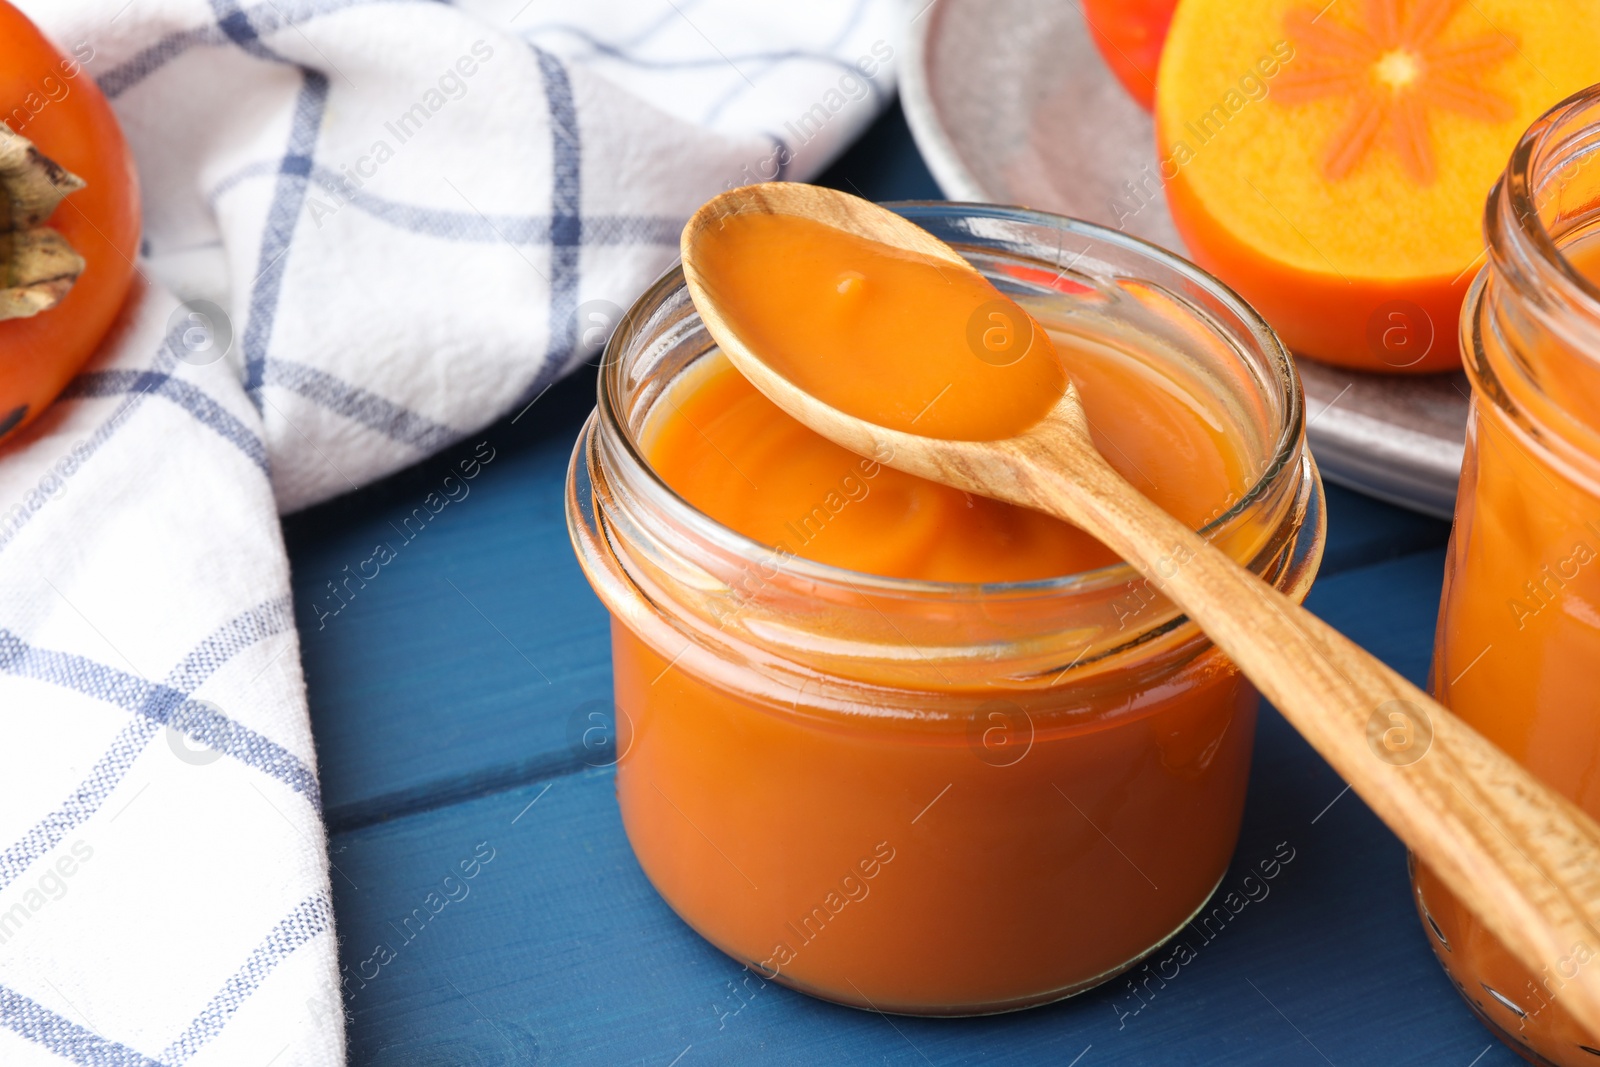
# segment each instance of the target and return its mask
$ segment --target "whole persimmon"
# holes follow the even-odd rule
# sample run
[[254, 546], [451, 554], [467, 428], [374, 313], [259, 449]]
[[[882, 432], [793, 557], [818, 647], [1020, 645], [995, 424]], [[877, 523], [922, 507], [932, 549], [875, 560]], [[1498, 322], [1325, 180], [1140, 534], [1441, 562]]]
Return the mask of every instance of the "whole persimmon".
[[85, 364], [113, 324], [133, 280], [140, 233], [139, 189], [131, 155], [108, 101], [83, 68], [95, 55], [86, 43], [69, 55], [59, 51], [13, 4], [0, 0], [0, 253], [0, 442], [37, 416]]
[[1095, 45], [1118, 80], [1129, 94], [1148, 111], [1153, 108], [1159, 64], [1166, 37], [1178, 0], [1083, 0], [1083, 12]]

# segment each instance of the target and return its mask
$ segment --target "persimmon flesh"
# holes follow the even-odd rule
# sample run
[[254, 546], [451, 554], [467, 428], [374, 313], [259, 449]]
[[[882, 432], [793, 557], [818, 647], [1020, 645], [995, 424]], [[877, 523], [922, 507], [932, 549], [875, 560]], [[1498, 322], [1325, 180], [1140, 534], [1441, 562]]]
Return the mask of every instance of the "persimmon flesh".
[[1193, 257], [1253, 303], [1297, 353], [1328, 362], [1368, 370], [1411, 373], [1459, 366], [1457, 323], [1461, 300], [1485, 257], [1480, 227], [1484, 201], [1522, 133], [1545, 109], [1600, 79], [1600, 7], [1588, 0], [1366, 0], [1329, 6], [1307, 0], [1187, 0], [1175, 12], [1160, 67], [1156, 111], [1160, 165], [1175, 223]]

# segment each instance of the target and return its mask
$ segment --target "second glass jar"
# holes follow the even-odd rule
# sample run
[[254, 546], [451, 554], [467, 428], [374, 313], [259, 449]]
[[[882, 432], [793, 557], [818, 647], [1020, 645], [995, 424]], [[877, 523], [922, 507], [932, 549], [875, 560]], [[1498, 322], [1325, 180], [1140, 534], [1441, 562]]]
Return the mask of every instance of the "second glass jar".
[[[1472, 390], [1471, 420], [1446, 574], [1433, 669], [1434, 694], [1460, 717], [1558, 791], [1600, 819], [1600, 692], [1593, 678], [1600, 655], [1600, 86], [1559, 104], [1525, 134], [1488, 202], [1485, 224], [1491, 255], [1462, 309], [1463, 350]], [[1533, 1062], [1566, 1067], [1600, 1063], [1600, 1035], [1585, 1033], [1561, 1005], [1561, 989], [1582, 967], [1600, 964], [1600, 942], [1578, 945], [1536, 975], [1520, 964], [1446, 889], [1425, 865], [1414, 864], [1416, 902], [1434, 952], [1474, 1010], [1506, 1042]]]

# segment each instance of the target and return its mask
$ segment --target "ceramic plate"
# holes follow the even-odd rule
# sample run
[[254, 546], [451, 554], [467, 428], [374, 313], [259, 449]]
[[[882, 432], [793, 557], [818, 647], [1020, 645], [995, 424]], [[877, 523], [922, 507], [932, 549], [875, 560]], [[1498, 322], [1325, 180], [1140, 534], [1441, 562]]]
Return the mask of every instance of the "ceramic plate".
[[[951, 199], [1023, 205], [1116, 227], [1186, 255], [1160, 191], [1152, 119], [1122, 91], [1093, 49], [1078, 4], [1052, 0], [936, 0], [915, 18], [900, 81], [903, 105], [918, 146], [945, 195]], [[1451, 515], [1464, 444], [1468, 391], [1464, 374], [1405, 377], [1360, 374], [1301, 360], [1311, 446], [1326, 479], [1415, 510], [1444, 517]]]

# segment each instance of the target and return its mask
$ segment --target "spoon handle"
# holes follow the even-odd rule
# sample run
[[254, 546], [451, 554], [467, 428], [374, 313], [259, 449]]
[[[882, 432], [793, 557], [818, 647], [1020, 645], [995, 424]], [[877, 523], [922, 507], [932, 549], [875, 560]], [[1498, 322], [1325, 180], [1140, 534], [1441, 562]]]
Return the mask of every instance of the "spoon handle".
[[1366, 802], [1531, 971], [1557, 992], [1566, 1008], [1592, 1033], [1600, 1036], [1600, 964], [1585, 966], [1600, 950], [1600, 828], [1579, 808], [1541, 783], [1484, 737], [1365, 650], [1252, 574], [1132, 487], [1091, 448], [1072, 448], [1032, 465], [1030, 488], [1038, 506], [1080, 526], [1117, 552], [1195, 621]]

